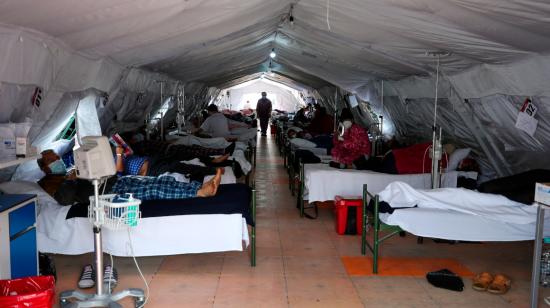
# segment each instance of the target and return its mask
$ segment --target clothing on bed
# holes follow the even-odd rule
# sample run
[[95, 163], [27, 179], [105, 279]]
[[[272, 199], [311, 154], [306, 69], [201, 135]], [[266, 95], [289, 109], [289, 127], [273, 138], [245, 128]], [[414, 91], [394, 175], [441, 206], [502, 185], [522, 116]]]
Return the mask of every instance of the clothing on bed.
[[142, 141], [131, 145], [132, 148], [135, 154], [141, 156], [149, 156], [161, 154], [174, 155], [180, 155], [188, 157], [197, 157], [219, 155], [225, 154], [224, 148], [209, 148], [198, 145], [173, 144], [165, 141], [146, 140], [148, 141]]
[[536, 169], [514, 175], [493, 180], [483, 183], [478, 187], [478, 191], [487, 193], [500, 194], [505, 196], [512, 200], [523, 203], [530, 204], [534, 202], [535, 183], [540, 182], [550, 182], [550, 170]]
[[314, 135], [320, 134], [324, 135], [325, 134], [329, 134], [333, 132], [334, 128], [334, 117], [330, 116], [331, 115], [326, 114], [326, 111], [316, 110], [315, 115], [310, 124], [307, 128], [307, 131]]
[[321, 159], [309, 150], [296, 150], [294, 154], [294, 161], [290, 163], [294, 166], [294, 170], [299, 170], [300, 166], [300, 162], [304, 164], [312, 164], [321, 163]]
[[[431, 141], [430, 143], [426, 143], [416, 144], [405, 148], [395, 149], [392, 150], [393, 156], [395, 160], [395, 167], [399, 174], [405, 174], [426, 173], [431, 171], [431, 159], [429, 154], [430, 150], [428, 149], [431, 145]], [[447, 164], [447, 160], [444, 157], [442, 161], [443, 168], [445, 168]]]
[[168, 176], [157, 177], [143, 176], [126, 176], [118, 179], [112, 188], [112, 192], [117, 194], [132, 193], [135, 198], [142, 200], [179, 199], [192, 198], [197, 196], [197, 193], [203, 184], [199, 182], [182, 183], [177, 181], [172, 177]]
[[177, 161], [166, 159], [159, 159], [156, 161], [152, 161], [149, 166], [149, 169], [147, 175], [150, 176], [158, 176], [168, 172], [181, 174], [193, 181], [202, 183], [205, 176], [212, 175], [216, 173], [216, 167], [207, 167], [203, 166], [184, 163]]
[[327, 153], [331, 153], [330, 152], [333, 147], [333, 136], [328, 134], [326, 135], [321, 135], [315, 136], [308, 140], [316, 144], [316, 147], [320, 148], [324, 148], [327, 149]]
[[168, 155], [184, 156], [191, 157], [199, 157], [210, 156], [221, 155], [225, 154], [225, 150], [223, 148], [219, 149], [208, 148], [196, 145], [192, 145], [190, 146], [178, 144], [174, 144], [167, 148], [166, 153]]
[[[57, 201], [61, 205], [71, 205], [76, 203], [89, 204], [89, 196], [94, 195], [94, 188], [90, 181], [79, 179], [69, 179], [65, 176], [59, 175], [53, 175], [49, 174], [42, 178], [38, 183], [44, 191], [45, 191]], [[109, 191], [116, 180], [116, 177], [112, 177], [107, 180], [105, 190]]]

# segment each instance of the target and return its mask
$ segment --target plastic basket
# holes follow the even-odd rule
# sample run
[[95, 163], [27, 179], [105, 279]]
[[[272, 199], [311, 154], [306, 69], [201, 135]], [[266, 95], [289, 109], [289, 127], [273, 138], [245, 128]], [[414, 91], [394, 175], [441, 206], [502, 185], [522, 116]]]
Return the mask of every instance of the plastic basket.
[[113, 230], [125, 229], [131, 227], [135, 227], [141, 219], [141, 213], [139, 207], [141, 200], [137, 199], [132, 199], [131, 201], [121, 202], [112, 202], [117, 195], [115, 194], [99, 195], [99, 207], [95, 208], [95, 201], [93, 196], [90, 197], [90, 205], [88, 209], [88, 217], [92, 223]]

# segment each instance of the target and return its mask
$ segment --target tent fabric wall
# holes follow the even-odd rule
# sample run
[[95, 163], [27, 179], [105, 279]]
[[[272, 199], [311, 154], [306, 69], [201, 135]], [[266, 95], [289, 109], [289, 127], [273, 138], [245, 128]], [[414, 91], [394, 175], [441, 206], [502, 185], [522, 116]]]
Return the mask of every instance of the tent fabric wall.
[[[550, 75], [550, 20], [550, 2], [537, 0], [392, 0], [270, 1], [252, 0], [235, 2], [230, 0], [86, 1], [53, 0], [49, 1], [7, 0], [0, 5], [0, 90], [14, 86], [43, 88], [44, 97], [38, 112], [32, 114], [34, 124], [30, 135], [41, 143], [51, 142], [43, 131], [51, 127], [48, 122], [65, 108], [66, 95], [94, 89], [110, 99], [99, 113], [104, 132], [113, 130], [118, 124], [141, 124], [148, 113], [155, 112], [161, 105], [157, 80], [167, 81], [166, 95], [174, 95], [178, 84], [186, 86], [186, 113], [194, 114], [216, 97], [219, 90], [253, 78], [267, 69], [269, 51], [274, 47], [278, 56], [273, 60], [273, 70], [285, 84], [308, 84], [332, 114], [343, 107], [342, 97], [349, 93], [357, 94], [375, 113], [385, 116], [385, 133], [406, 137], [416, 120], [426, 122], [432, 112], [428, 106], [434, 97], [435, 58], [425, 54], [430, 51], [449, 51], [450, 55], [441, 59], [441, 80], [438, 92], [443, 102], [442, 120], [449, 136], [474, 147], [486, 167], [500, 175], [506, 175], [531, 166], [527, 158], [548, 154], [546, 123], [543, 119], [550, 91], [547, 85]], [[516, 131], [513, 125], [518, 101], [530, 95], [540, 107], [539, 128], [534, 137]], [[28, 107], [21, 107], [12, 100], [24, 102], [28, 95], [26, 91], [1, 94], [2, 108], [14, 105], [13, 118]], [[365, 106], [361, 105], [361, 112], [355, 113], [366, 126], [372, 123]], [[379, 85], [383, 79], [385, 84], [383, 104]], [[288, 20], [291, 3], [293, 6], [293, 25]], [[426, 132], [418, 130], [419, 138], [427, 138]], [[418, 119], [407, 119], [412, 111]], [[172, 109], [166, 118], [175, 116]], [[496, 121], [491, 114], [502, 116]]]

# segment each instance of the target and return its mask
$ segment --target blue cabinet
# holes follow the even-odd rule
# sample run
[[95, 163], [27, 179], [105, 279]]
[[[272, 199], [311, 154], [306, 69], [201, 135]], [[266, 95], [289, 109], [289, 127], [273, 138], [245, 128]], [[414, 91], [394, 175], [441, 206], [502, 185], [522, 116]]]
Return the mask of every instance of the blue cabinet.
[[36, 231], [35, 227], [36, 217], [36, 195], [0, 195], [0, 279], [7, 279], [38, 275], [38, 255], [36, 243]]

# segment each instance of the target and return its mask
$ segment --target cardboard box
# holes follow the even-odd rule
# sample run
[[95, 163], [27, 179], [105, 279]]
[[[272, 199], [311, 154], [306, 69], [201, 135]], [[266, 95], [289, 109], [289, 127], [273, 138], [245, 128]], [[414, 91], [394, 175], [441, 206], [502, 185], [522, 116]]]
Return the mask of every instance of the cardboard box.
[[550, 183], [536, 183], [535, 192], [535, 198], [534, 196], [535, 202], [536, 202], [544, 204], [550, 206]]

